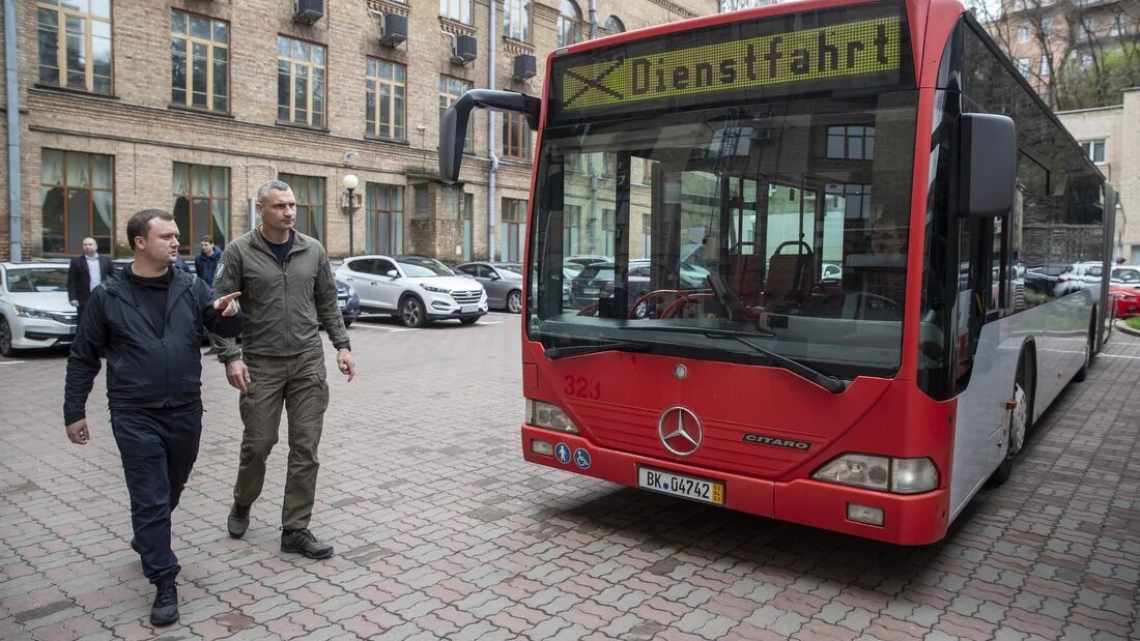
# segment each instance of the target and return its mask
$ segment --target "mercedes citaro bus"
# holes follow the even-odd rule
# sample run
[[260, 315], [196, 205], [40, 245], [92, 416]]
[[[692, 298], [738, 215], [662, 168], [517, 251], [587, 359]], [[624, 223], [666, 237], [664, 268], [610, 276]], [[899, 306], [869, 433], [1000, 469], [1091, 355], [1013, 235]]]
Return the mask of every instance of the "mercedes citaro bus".
[[[440, 170], [445, 181], [463, 181], [460, 166], [470, 113], [474, 107], [521, 113], [538, 134], [526, 232], [522, 375], [526, 414], [521, 433], [525, 459], [562, 470], [749, 513], [908, 546], [936, 542], [980, 487], [1009, 478], [1034, 424], [1070, 381], [1084, 379], [1105, 336], [1107, 282], [1068, 282], [1051, 275], [1073, 263], [1108, 260], [1114, 196], [1104, 178], [983, 29], [957, 0], [856, 1], [804, 0], [658, 26], [557, 49], [546, 62], [542, 97], [492, 90], [470, 90], [442, 118]], [[595, 256], [585, 270], [575, 256]]]

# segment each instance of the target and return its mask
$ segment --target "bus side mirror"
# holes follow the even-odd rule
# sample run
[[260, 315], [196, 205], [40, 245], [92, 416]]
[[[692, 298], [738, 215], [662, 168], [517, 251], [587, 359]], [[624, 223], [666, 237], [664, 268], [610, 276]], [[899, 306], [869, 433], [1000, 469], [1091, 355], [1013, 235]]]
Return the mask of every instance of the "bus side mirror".
[[959, 199], [961, 216], [988, 218], [1005, 215], [1012, 209], [1016, 184], [1017, 152], [1016, 128], [1012, 118], [1000, 115], [970, 113], [961, 115], [960, 126], [960, 192]]
[[476, 107], [524, 113], [531, 129], [538, 129], [541, 106], [540, 99], [516, 92], [482, 89], [474, 89], [467, 92], [448, 108], [442, 119], [440, 135], [439, 168], [441, 178], [446, 182], [453, 183], [458, 180], [471, 111]]

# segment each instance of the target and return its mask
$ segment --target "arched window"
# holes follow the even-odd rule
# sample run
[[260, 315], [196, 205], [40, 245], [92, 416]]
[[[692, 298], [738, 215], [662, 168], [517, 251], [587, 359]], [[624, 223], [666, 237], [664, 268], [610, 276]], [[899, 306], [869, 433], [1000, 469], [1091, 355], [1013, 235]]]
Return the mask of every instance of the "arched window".
[[607, 19], [604, 25], [604, 28], [608, 34], [622, 33], [626, 31], [625, 25], [623, 23], [618, 17], [611, 15]]
[[581, 32], [582, 14], [576, 3], [571, 0], [561, 0], [560, 9], [560, 14], [557, 20], [556, 28], [557, 46], [564, 47], [575, 43], [581, 40]]

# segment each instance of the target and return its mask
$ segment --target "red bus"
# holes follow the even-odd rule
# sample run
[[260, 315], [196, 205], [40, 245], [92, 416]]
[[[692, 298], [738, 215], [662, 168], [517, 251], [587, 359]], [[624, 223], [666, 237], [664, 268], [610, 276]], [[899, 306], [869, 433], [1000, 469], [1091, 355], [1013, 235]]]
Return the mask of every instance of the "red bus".
[[[471, 90], [444, 115], [439, 169], [445, 181], [458, 179], [469, 113], [476, 107], [524, 113], [538, 135], [527, 231], [522, 377], [527, 410], [521, 436], [526, 461], [766, 517], [904, 545], [935, 543], [984, 484], [1008, 479], [1032, 426], [1072, 379], [1083, 380], [1105, 336], [1113, 196], [1103, 177], [973, 17], [956, 0], [806, 0], [658, 26], [558, 49], [547, 60], [542, 98], [491, 90]], [[1085, 281], [1065, 277], [1078, 263], [1101, 265]]]

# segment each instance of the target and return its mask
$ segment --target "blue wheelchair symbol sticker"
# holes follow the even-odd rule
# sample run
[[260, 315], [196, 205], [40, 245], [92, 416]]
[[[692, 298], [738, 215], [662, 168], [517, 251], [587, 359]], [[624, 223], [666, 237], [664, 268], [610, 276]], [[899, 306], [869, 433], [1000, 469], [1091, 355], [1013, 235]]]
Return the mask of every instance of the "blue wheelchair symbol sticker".
[[571, 451], [568, 445], [560, 442], [556, 446], [554, 451], [556, 459], [562, 464], [569, 464], [571, 460]]
[[579, 447], [574, 453], [574, 462], [580, 469], [585, 470], [589, 469], [591, 465], [591, 457], [587, 450]]

